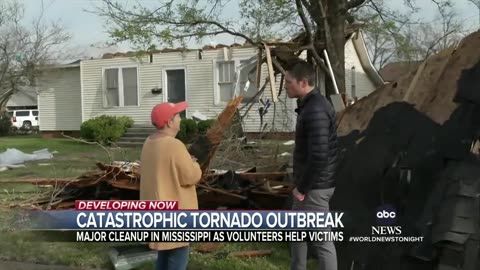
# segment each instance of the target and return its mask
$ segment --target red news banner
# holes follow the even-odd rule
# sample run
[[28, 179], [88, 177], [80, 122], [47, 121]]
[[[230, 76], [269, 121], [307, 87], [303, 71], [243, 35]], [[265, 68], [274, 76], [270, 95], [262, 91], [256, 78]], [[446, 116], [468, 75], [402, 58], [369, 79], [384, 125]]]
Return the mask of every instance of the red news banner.
[[75, 203], [75, 210], [90, 211], [117, 210], [127, 210], [136, 211], [143, 210], [147, 211], [158, 210], [178, 210], [178, 201], [154, 201], [124, 200], [120, 201], [108, 200], [76, 200]]

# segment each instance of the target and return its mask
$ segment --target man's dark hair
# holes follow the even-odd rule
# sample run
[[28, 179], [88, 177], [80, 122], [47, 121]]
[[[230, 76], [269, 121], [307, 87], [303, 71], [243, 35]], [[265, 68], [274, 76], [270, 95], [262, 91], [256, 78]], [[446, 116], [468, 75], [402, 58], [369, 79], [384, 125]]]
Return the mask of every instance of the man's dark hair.
[[288, 66], [286, 71], [297, 80], [301, 80], [303, 79], [307, 80], [310, 86], [314, 86], [315, 85], [315, 81], [316, 73], [314, 67], [310, 64], [304, 61], [297, 61], [299, 62], [295, 62]]

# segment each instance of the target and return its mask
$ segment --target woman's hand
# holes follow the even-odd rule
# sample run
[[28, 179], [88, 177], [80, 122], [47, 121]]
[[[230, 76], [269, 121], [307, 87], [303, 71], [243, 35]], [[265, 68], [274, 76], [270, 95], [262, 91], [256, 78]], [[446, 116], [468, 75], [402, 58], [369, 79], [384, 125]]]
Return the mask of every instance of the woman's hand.
[[294, 188], [293, 193], [293, 194], [298, 201], [304, 201], [305, 197], [305, 195], [299, 192], [297, 188]]

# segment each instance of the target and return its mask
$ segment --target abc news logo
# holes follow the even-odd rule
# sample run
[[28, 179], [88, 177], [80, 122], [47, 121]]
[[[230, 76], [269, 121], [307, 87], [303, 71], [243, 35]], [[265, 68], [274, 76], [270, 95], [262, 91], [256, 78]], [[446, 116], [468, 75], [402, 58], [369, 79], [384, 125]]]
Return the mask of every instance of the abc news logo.
[[396, 215], [396, 210], [393, 206], [389, 205], [385, 205], [378, 207], [376, 210], [376, 220], [378, 225], [393, 225], [396, 223], [397, 213]]
[[392, 211], [393, 212], [389, 212], [384, 210], [383, 211], [379, 211], [376, 213], [376, 217], [379, 219], [395, 219], [396, 217], [396, 212]]
[[371, 229], [371, 234], [374, 235], [401, 235], [402, 233], [401, 226], [372, 226]]
[[402, 231], [401, 230], [401, 226], [393, 226], [395, 223], [397, 215], [394, 207], [389, 205], [385, 205], [378, 208], [376, 212], [376, 218], [378, 226], [372, 226], [372, 232], [371, 230], [372, 235], [401, 235]]

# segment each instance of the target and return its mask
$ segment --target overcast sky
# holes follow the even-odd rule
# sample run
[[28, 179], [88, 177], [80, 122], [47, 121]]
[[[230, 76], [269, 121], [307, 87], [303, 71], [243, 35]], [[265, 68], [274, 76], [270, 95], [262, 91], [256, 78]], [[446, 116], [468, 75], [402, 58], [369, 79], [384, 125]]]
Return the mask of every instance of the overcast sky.
[[[118, 48], [101, 48], [102, 44], [110, 40], [103, 25], [103, 19], [94, 14], [83, 11], [86, 10], [92, 10], [102, 2], [98, 0], [44, 0], [45, 12], [45, 18], [48, 20], [60, 20], [67, 30], [73, 36], [70, 47], [89, 56], [97, 57], [105, 52], [118, 51], [126, 51], [130, 49], [128, 45], [124, 44], [119, 45]], [[454, 0], [456, 11], [468, 29], [474, 30], [478, 29], [479, 21], [479, 13], [477, 8], [466, 0]], [[417, 5], [422, 9], [420, 13], [414, 16], [425, 18], [425, 20], [433, 21], [437, 12], [436, 6], [429, 0], [416, 0]], [[40, 14], [42, 0], [17, 0], [24, 5], [26, 10], [25, 19], [30, 19]], [[206, 43], [212, 41], [218, 43], [231, 44], [234, 40], [225, 36], [218, 36], [206, 41]], [[406, 10], [402, 0], [384, 0], [390, 6], [402, 10]], [[228, 17], [235, 17], [239, 15], [233, 8], [229, 8], [224, 15]], [[155, 3], [155, 0], [149, 0], [149, 3]]]

